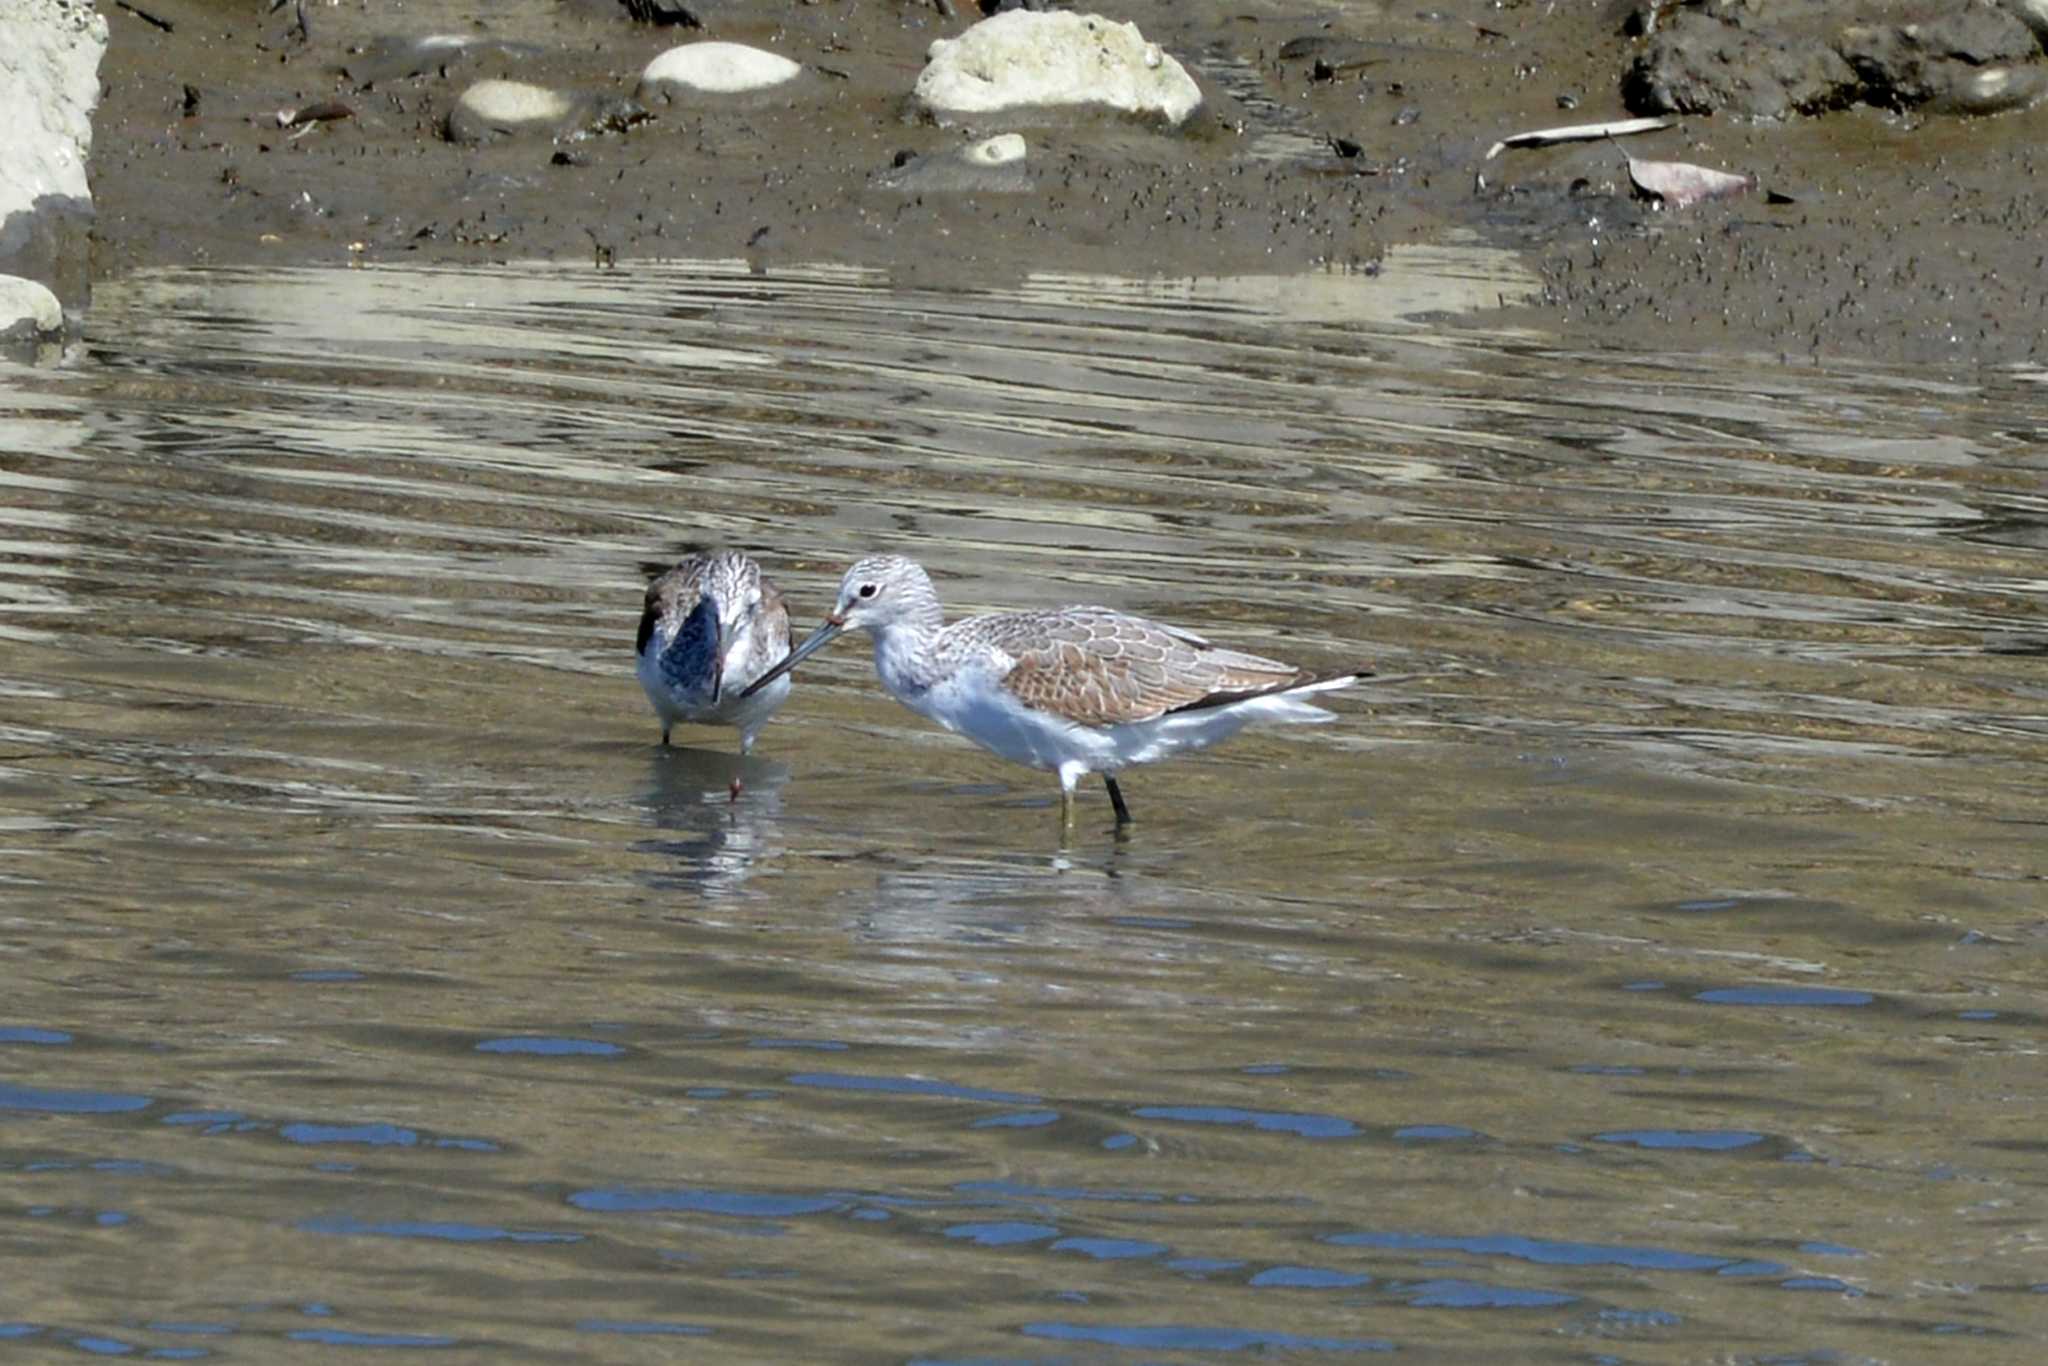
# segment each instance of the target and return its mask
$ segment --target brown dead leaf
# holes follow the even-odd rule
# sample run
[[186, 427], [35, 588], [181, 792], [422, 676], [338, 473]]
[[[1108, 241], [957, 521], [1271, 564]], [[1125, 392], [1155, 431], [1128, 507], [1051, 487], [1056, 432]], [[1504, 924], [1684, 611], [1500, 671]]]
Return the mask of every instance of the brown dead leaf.
[[1639, 195], [1656, 200], [1673, 209], [1681, 209], [1708, 200], [1732, 196], [1755, 189], [1757, 182], [1754, 176], [1732, 174], [1689, 163], [1645, 160], [1630, 157], [1627, 162], [1631, 182]]

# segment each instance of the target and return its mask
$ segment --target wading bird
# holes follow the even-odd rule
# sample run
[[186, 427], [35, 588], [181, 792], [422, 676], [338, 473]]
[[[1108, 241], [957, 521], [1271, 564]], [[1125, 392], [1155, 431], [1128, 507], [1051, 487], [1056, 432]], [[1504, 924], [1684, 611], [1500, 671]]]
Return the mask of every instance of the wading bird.
[[1324, 722], [1335, 715], [1305, 700], [1311, 694], [1350, 685], [1372, 672], [1364, 667], [1317, 675], [1274, 660], [1216, 646], [1189, 632], [1112, 609], [1090, 606], [977, 615], [947, 625], [933, 584], [923, 567], [899, 555], [860, 559], [843, 576], [835, 607], [822, 625], [749, 689], [772, 689], [799, 663], [847, 630], [864, 629], [873, 637], [877, 673], [885, 688], [903, 704], [1006, 759], [1059, 774], [1063, 823], [1072, 821], [1075, 787], [1086, 773], [1102, 772], [1120, 827], [1132, 818], [1116, 778], [1120, 770], [1214, 744], [1253, 722]]

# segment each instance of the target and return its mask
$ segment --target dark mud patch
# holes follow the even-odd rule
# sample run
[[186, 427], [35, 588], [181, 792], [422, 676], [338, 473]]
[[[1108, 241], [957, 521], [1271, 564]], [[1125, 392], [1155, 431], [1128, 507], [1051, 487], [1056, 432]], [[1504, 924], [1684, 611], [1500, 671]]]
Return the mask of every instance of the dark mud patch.
[[[1751, 174], [1791, 203], [1755, 196], [1669, 213], [1632, 199], [1620, 150], [1602, 143], [1483, 156], [1497, 136], [1529, 127], [1623, 116], [1622, 77], [1646, 40], [1623, 35], [1623, 10], [1467, 3], [1417, 10], [1105, 5], [1181, 58], [1202, 84], [1208, 106], [1179, 134], [1118, 122], [1024, 131], [1029, 159], [997, 189], [965, 177], [905, 193], [897, 167], [952, 158], [1000, 125], [944, 128], [911, 114], [906, 98], [929, 43], [969, 24], [926, 3], [692, 6], [703, 31], [633, 23], [623, 7], [524, 0], [477, 12], [441, 2], [365, 11], [309, 6], [303, 35], [290, 7], [152, 0], [168, 29], [116, 11], [94, 147], [98, 273], [193, 262], [471, 261], [744, 258], [762, 269], [811, 260], [884, 267], [921, 282], [1002, 283], [1039, 271], [1181, 276], [1349, 268], [1378, 262], [1390, 247], [1468, 232], [1529, 253], [1548, 291], [1514, 318], [1595, 345], [1661, 350], [1721, 347], [1973, 364], [2040, 356], [2048, 285], [2041, 244], [2048, 207], [2036, 166], [2048, 119], [2040, 110], [1972, 120], [1862, 109], [1776, 122], [1702, 116], [1629, 144], [1632, 153]], [[593, 118], [566, 135], [450, 143], [446, 115], [472, 81], [497, 77], [547, 86], [594, 110], [617, 108], [650, 58], [698, 35], [769, 47], [808, 68], [791, 93], [725, 105], [652, 106], [650, 118]], [[343, 103], [350, 115], [281, 126], [279, 112]]]

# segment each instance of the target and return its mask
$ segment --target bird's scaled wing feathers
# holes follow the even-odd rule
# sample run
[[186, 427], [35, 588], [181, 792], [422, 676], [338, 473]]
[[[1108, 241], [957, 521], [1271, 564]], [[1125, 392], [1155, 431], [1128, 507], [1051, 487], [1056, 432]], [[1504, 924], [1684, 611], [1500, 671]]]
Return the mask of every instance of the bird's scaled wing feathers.
[[1213, 646], [1159, 623], [1101, 608], [1076, 608], [1054, 613], [1008, 614], [965, 621], [1016, 662], [1001, 681], [1023, 704], [1082, 724], [1102, 726], [1147, 721], [1175, 711], [1209, 706], [1282, 690], [1309, 679], [1301, 670], [1277, 661]]

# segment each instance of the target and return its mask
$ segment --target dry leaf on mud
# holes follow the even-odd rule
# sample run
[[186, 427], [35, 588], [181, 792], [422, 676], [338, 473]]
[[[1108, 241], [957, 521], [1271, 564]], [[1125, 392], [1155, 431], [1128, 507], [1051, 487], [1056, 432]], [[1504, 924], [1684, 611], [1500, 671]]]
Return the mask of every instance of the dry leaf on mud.
[[1672, 209], [1681, 209], [1703, 201], [1735, 195], [1755, 188], [1757, 182], [1753, 176], [1732, 174], [1689, 163], [1643, 160], [1630, 157], [1627, 161], [1630, 178], [1639, 195], [1658, 200]]

